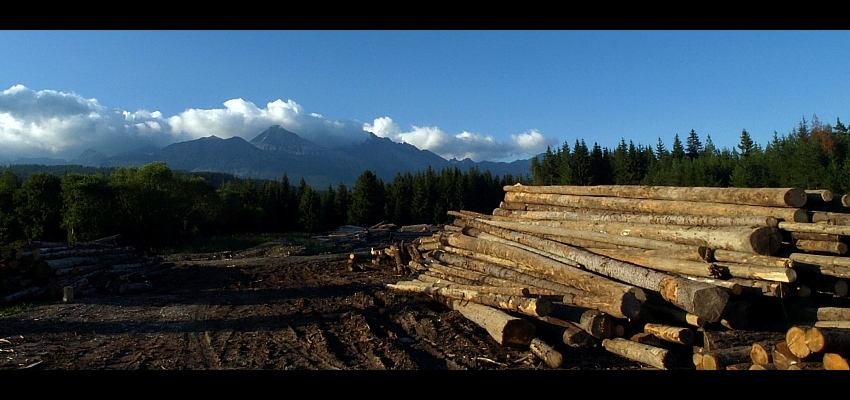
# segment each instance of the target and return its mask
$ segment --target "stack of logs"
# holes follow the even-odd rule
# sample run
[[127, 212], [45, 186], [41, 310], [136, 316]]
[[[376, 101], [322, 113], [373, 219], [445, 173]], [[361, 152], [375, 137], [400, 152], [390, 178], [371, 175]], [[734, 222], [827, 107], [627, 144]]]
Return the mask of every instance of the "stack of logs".
[[419, 274], [413, 279], [388, 285], [390, 289], [428, 294], [484, 327], [498, 343], [529, 348], [554, 368], [563, 361], [562, 351], [572, 348], [595, 347], [658, 369], [846, 369], [850, 350], [850, 302], [847, 298], [850, 267], [846, 239], [850, 234], [850, 199], [827, 191], [790, 188], [716, 188], [637, 186], [506, 186], [504, 200], [491, 216], [462, 210], [448, 212], [456, 219], [441, 232], [414, 241], [417, 255], [408, 265]]
[[61, 299], [65, 301], [73, 301], [74, 297], [80, 297], [99, 291], [110, 293], [123, 294], [149, 290], [153, 287], [149, 279], [175, 269], [174, 264], [160, 264], [160, 257], [150, 257], [130, 246], [123, 247], [116, 244], [117, 235], [88, 242], [67, 243], [31, 241], [26, 245], [19, 248], [3, 252], [0, 262], [0, 304], [6, 305], [30, 300], [45, 299]]

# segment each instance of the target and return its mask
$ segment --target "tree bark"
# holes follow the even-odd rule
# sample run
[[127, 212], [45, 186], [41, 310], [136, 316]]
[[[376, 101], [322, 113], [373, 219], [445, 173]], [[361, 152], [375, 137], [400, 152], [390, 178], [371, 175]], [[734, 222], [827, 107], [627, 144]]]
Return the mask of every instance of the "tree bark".
[[850, 278], [850, 258], [846, 257], [822, 255], [797, 253], [791, 253], [788, 257], [794, 261], [794, 269], [807, 274], [822, 275], [845, 279]]
[[850, 235], [850, 226], [846, 225], [831, 225], [819, 223], [797, 222], [784, 222], [784, 221], [778, 224], [779, 229], [790, 232], [801, 232], [827, 234], [845, 236]]
[[728, 216], [729, 215], [773, 217], [780, 221], [809, 222], [808, 215], [805, 209], [798, 208], [729, 204], [705, 201], [700, 202], [694, 201], [643, 199], [612, 197], [601, 197], [513, 192], [507, 192], [504, 198], [506, 202], [542, 204], [625, 212], [675, 215], [680, 214], [689, 214], [698, 209], [702, 215]]
[[[550, 315], [538, 318], [539, 323], [537, 325], [539, 332], [548, 329], [557, 332], [557, 335], [564, 344], [570, 347], [577, 348], [587, 348], [591, 347], [595, 344], [593, 336], [588, 332], [574, 324], [568, 321]], [[547, 327], [541, 329], [541, 325]]]
[[822, 328], [814, 326], [806, 330], [805, 337], [806, 346], [810, 349], [812, 353], [836, 353], [845, 356], [850, 356], [850, 330], [837, 328]]
[[785, 334], [781, 332], [745, 330], [737, 330], [721, 331], [709, 329], [702, 329], [703, 343], [703, 349], [706, 351], [712, 351], [718, 349], [742, 346], [750, 346], [755, 342], [765, 341], [770, 342], [785, 341]]
[[809, 240], [800, 239], [794, 241], [795, 247], [799, 250], [810, 252], [822, 252], [842, 255], [847, 253], [849, 247], [844, 243], [837, 241]]
[[701, 362], [703, 370], [723, 370], [728, 365], [743, 363], [751, 361], [750, 354], [751, 346], [744, 345], [728, 348], [720, 349], [704, 352]]
[[703, 246], [711, 248], [766, 255], [776, 253], [781, 245], [781, 235], [777, 229], [765, 226], [756, 228], [738, 227], [663, 226], [652, 224], [636, 224], [609, 222], [540, 220], [510, 221], [476, 219], [491, 225], [521, 232], [561, 236], [577, 236], [576, 231], [582, 232], [591, 231], [611, 235], [636, 237], [691, 246]]
[[572, 260], [593, 272], [642, 288], [658, 291], [665, 300], [687, 311], [713, 322], [717, 321], [729, 297], [727, 293], [715, 286], [692, 281], [679, 277], [650, 270], [578, 249], [556, 242], [490, 225], [477, 219], [466, 221], [471, 226], [494, 235], [532, 247]]
[[803, 189], [795, 188], [734, 188], [700, 187], [653, 186], [633, 185], [614, 185], [574, 186], [568, 185], [544, 186], [505, 185], [504, 190], [509, 193], [531, 193], [554, 194], [581, 196], [596, 196], [645, 199], [672, 200], [694, 202], [706, 202], [778, 207], [801, 207], [806, 204], [807, 194]]
[[786, 310], [790, 319], [803, 323], [821, 321], [850, 321], [850, 308], [844, 307], [794, 307]]
[[611, 315], [601, 312], [597, 310], [565, 303], [553, 302], [553, 310], [549, 317], [555, 318], [569, 322], [575, 325], [595, 338], [602, 339], [613, 337], [614, 322]]
[[820, 223], [830, 225], [850, 225], [850, 214], [842, 212], [842, 213], [833, 212], [817, 211], [809, 211], [811, 223]]
[[795, 232], [791, 231], [790, 234], [791, 238], [797, 240], [814, 240], [832, 242], [836, 242], [840, 241], [842, 237], [840, 235], [821, 233], [799, 232]]
[[511, 246], [487, 241], [464, 235], [453, 234], [448, 237], [448, 243], [453, 246], [484, 254], [492, 254], [498, 257], [513, 260], [527, 267], [538, 271], [560, 283], [593, 293], [600, 294], [606, 294], [615, 293], [621, 300], [620, 304], [627, 307], [621, 307], [621, 314], [628, 318], [635, 318], [639, 313], [639, 307], [635, 310], [634, 303], [625, 299], [629, 297], [637, 298], [644, 294], [639, 289], [629, 285], [619, 283], [598, 275], [572, 267], [543, 256]]
[[815, 205], [832, 202], [834, 196], [833, 192], [829, 190], [823, 189], [811, 189], [805, 191], [807, 198], [806, 205]]
[[[627, 318], [621, 309], [636, 309], [638, 314], [641, 306], [640, 300], [633, 296], [623, 296], [616, 293], [595, 294], [589, 292], [549, 280], [541, 274], [532, 274], [531, 271], [521, 272], [506, 266], [499, 265], [454, 254], [442, 252], [435, 252], [432, 257], [448, 264], [484, 273], [496, 278], [513, 282], [513, 285], [519, 284], [528, 287], [531, 295], [560, 296], [561, 301], [573, 305], [598, 310], [620, 318]], [[489, 284], [498, 284], [497, 281], [488, 280]]]
[[779, 269], [774, 267], [732, 263], [710, 263], [699, 261], [691, 261], [636, 254], [625, 253], [618, 250], [599, 250], [594, 253], [647, 268], [668, 273], [706, 278], [725, 279], [734, 278], [755, 279], [782, 282], [795, 282], [797, 273], [792, 269], [788, 268]]
[[[581, 209], [565, 208], [561, 211], [550, 210], [514, 210], [498, 208], [494, 210], [493, 215], [499, 217], [504, 217], [516, 220], [553, 220], [576, 221], [598, 221], [651, 224], [686, 226], [712, 226], [716, 227], [733, 226], [754, 227], [765, 226], [778, 227], [778, 222], [777, 218], [766, 216], [718, 216], [687, 214], [671, 215], [640, 213], [626, 213], [614, 211], [601, 211], [589, 209]], [[527, 208], [533, 208], [531, 204]]]

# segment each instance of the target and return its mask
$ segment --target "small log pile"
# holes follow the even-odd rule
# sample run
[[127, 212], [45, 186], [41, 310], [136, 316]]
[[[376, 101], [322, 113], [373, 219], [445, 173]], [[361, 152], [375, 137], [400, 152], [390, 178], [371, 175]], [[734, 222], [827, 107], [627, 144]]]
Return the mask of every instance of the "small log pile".
[[[609, 352], [658, 369], [833, 369], [846, 364], [850, 351], [850, 302], [847, 298], [850, 258], [847, 254], [847, 238], [850, 234], [850, 207], [827, 190], [807, 191], [795, 188], [717, 188], [634, 186], [514, 186], [505, 186], [505, 200], [489, 215], [461, 210], [448, 212], [456, 220], [436, 234], [414, 240], [416, 252], [409, 264], [418, 276], [387, 287], [395, 290], [425, 293], [457, 310], [457, 303], [475, 304], [480, 311], [468, 318], [486, 328], [497, 341], [527, 347], [554, 368], [557, 352], [576, 347], [600, 347]], [[528, 321], [521, 329], [516, 319]]]
[[419, 237], [432, 235], [442, 229], [442, 227], [435, 225], [424, 224], [400, 226], [385, 221], [369, 227], [363, 227], [352, 225], [344, 225], [339, 227], [335, 230], [324, 234], [312, 237], [317, 241], [332, 244], [336, 246], [369, 247], [378, 247], [387, 245], [393, 242], [403, 241], [408, 243]]
[[23, 301], [42, 299], [61, 299], [67, 302], [73, 301], [74, 297], [80, 297], [99, 291], [118, 294], [132, 293], [152, 289], [152, 284], [149, 279], [175, 269], [174, 264], [161, 264], [159, 257], [151, 257], [128, 246], [120, 246], [116, 244], [117, 235], [88, 242], [67, 243], [31, 241], [25, 246], [4, 252], [0, 258], [0, 304], [11, 304]]

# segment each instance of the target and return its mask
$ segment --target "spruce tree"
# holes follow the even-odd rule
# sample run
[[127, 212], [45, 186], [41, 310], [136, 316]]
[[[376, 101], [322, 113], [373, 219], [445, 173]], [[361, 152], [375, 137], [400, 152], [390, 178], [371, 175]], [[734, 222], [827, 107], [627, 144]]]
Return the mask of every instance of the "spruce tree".
[[349, 223], [361, 226], [370, 226], [382, 221], [384, 218], [384, 202], [383, 183], [380, 182], [376, 175], [369, 170], [365, 170], [358, 178], [352, 191], [351, 204], [348, 215]]
[[692, 128], [686, 141], [685, 155], [691, 159], [697, 158], [703, 150], [703, 146], [696, 132]]
[[672, 146], [671, 155], [676, 159], [682, 159], [685, 155], [685, 151], [682, 143], [680, 139], [678, 134], [675, 134], [674, 139]]

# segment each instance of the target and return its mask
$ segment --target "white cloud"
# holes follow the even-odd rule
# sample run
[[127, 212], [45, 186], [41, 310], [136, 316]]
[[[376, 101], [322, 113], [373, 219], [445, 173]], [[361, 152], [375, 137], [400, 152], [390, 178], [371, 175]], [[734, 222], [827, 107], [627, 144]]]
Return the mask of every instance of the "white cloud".
[[431, 151], [447, 159], [456, 158], [460, 160], [467, 158], [477, 161], [510, 161], [520, 158], [528, 158], [545, 151], [548, 146], [553, 145], [558, 141], [554, 138], [548, 138], [535, 130], [509, 136], [511, 141], [503, 142], [498, 142], [492, 136], [479, 134], [465, 131], [454, 135], [447, 133], [436, 127], [421, 127], [413, 126], [410, 131], [404, 133], [390, 117], [382, 117], [374, 120], [374, 124], [364, 124], [363, 130], [373, 132], [376, 136], [389, 138], [394, 141], [408, 143], [420, 149]]
[[177, 115], [166, 117], [159, 111], [138, 110], [134, 112], [109, 110], [94, 99], [86, 99], [76, 94], [45, 90], [35, 91], [20, 84], [0, 93], [0, 159], [14, 160], [18, 157], [48, 157], [72, 159], [91, 148], [111, 156], [145, 146], [162, 147], [172, 143], [213, 135], [223, 138], [237, 136], [250, 140], [270, 126], [279, 125], [305, 138], [331, 147], [367, 139], [369, 135], [362, 130], [362, 124], [354, 121], [330, 121], [317, 114], [306, 114], [300, 105], [291, 100], [276, 100], [261, 108], [243, 98], [225, 101], [222, 109], [189, 109]]
[[448, 159], [496, 160], [509, 160], [529, 157], [545, 151], [547, 145], [554, 144], [555, 140], [533, 131], [512, 135], [509, 141], [500, 143], [491, 136], [468, 132], [449, 134], [436, 127], [413, 127], [405, 132], [389, 117], [376, 118], [372, 125], [350, 120], [342, 121], [330, 120], [317, 113], [309, 113], [292, 100], [283, 101], [279, 99], [268, 103], [262, 109], [249, 101], [239, 98], [225, 101], [220, 109], [189, 109], [179, 114], [167, 117], [158, 111], [139, 110], [134, 112], [108, 109], [93, 98], [88, 99], [73, 93], [66, 93], [49, 90], [33, 90], [21, 85], [16, 85], [0, 93], [0, 160], [13, 160], [19, 157], [48, 157], [74, 159], [87, 149], [93, 149], [108, 155], [114, 155], [145, 146], [163, 147], [172, 143], [213, 135], [223, 138], [238, 136], [250, 140], [272, 125], [278, 125], [320, 145], [334, 147], [366, 140], [370, 132], [397, 142], [405, 142], [424, 150], [429, 150]]

